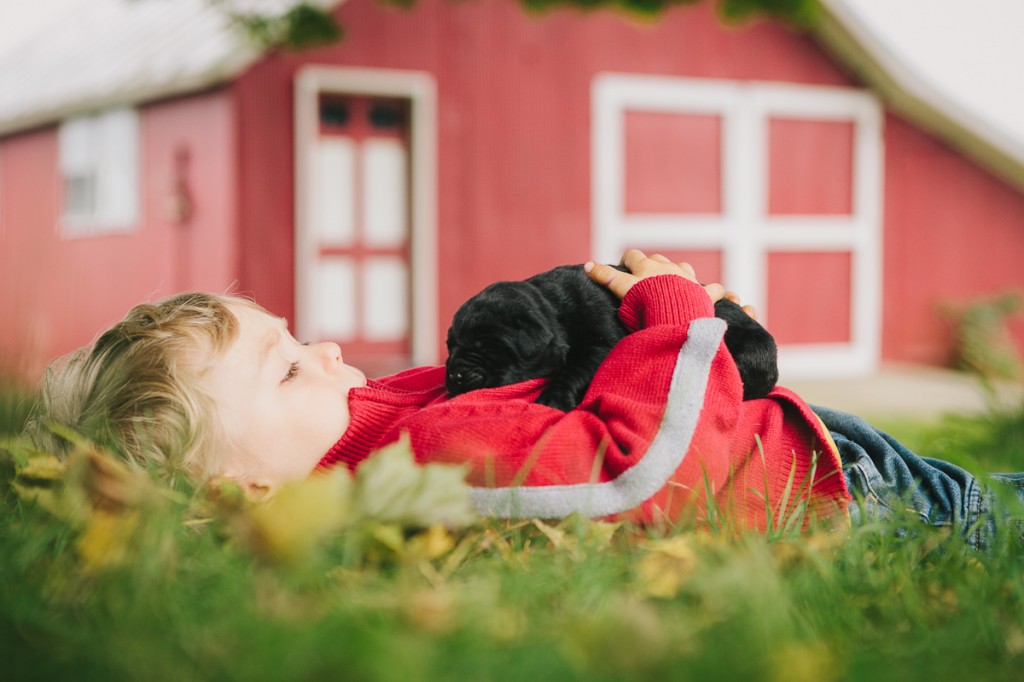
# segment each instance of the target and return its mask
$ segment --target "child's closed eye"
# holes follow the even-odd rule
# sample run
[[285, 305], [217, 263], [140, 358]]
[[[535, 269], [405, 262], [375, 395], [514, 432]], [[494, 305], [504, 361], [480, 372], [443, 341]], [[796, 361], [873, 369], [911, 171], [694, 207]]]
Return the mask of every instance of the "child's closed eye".
[[291, 362], [287, 371], [281, 382], [281, 384], [287, 383], [294, 379], [299, 373], [299, 363], [296, 361]]

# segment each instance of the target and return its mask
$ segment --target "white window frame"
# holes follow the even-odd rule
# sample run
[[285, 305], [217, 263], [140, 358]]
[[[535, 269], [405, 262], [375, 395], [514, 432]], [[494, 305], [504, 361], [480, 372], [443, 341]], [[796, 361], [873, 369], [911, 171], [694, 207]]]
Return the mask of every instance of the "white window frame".
[[313, 221], [313, 194], [314, 150], [319, 130], [319, 98], [322, 93], [343, 93], [357, 95], [406, 98], [411, 102], [410, 141], [410, 261], [411, 361], [415, 364], [435, 364], [439, 359], [437, 326], [438, 304], [437, 272], [436, 183], [437, 97], [434, 76], [425, 72], [383, 69], [337, 67], [315, 65], [303, 67], [297, 74], [294, 99], [296, 172], [295, 177], [295, 304], [297, 337], [310, 338], [318, 314], [312, 293], [316, 289], [313, 269], [308, 265], [315, 261], [316, 237]]
[[[117, 108], [94, 114], [66, 119], [60, 125], [58, 131], [58, 166], [60, 181], [61, 206], [60, 233], [66, 237], [85, 237], [133, 231], [138, 224], [140, 208], [140, 150], [138, 112], [132, 108]], [[70, 204], [69, 182], [76, 178], [91, 183], [87, 205], [77, 209]]]
[[[766, 304], [768, 252], [848, 252], [852, 255], [850, 342], [782, 345], [778, 354], [783, 378], [868, 375], [877, 369], [880, 351], [882, 262], [883, 110], [877, 99], [866, 91], [844, 87], [733, 81], [606, 73], [596, 76], [592, 86], [592, 256], [597, 259], [615, 261], [627, 247], [678, 250], [719, 249], [723, 255], [722, 281], [758, 308], [763, 322], [769, 327], [771, 313]], [[631, 111], [718, 116], [722, 122], [722, 211], [715, 214], [627, 214], [625, 210], [625, 113]], [[771, 117], [848, 122], [853, 124], [852, 205], [850, 215], [768, 215], [768, 124]]]
[[5, 237], [6, 225], [5, 204], [3, 186], [2, 180], [3, 176], [3, 140], [0, 138], [0, 238]]

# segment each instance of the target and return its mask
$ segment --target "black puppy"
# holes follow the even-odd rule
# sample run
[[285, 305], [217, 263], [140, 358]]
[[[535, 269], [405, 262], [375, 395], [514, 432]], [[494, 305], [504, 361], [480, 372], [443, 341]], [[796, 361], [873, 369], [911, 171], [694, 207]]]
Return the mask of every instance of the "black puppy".
[[[542, 376], [550, 379], [536, 402], [567, 411], [579, 404], [597, 369], [612, 347], [628, 333], [617, 317], [619, 301], [610, 291], [591, 280], [580, 265], [560, 266], [522, 281], [494, 283], [464, 303], [455, 314], [447, 338], [446, 388], [452, 396], [474, 389], [501, 386]], [[765, 396], [774, 386], [778, 377], [776, 344], [770, 334], [733, 302], [723, 298], [715, 304], [716, 316], [728, 323], [724, 341], [739, 370], [744, 387], [744, 400]]]

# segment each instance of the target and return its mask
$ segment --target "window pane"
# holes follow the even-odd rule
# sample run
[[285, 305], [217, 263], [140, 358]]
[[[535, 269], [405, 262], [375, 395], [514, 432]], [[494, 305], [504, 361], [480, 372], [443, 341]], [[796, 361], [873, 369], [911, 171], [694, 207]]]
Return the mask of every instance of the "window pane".
[[401, 246], [405, 238], [407, 217], [407, 169], [406, 150], [400, 141], [389, 139], [372, 139], [365, 142], [363, 155], [363, 194], [365, 222], [364, 240], [367, 245], [390, 247]]
[[89, 118], [68, 119], [61, 125], [58, 133], [59, 155], [59, 166], [63, 174], [68, 175], [86, 173], [91, 172], [94, 156], [92, 140], [92, 124]]
[[75, 223], [66, 227], [74, 233], [94, 234], [131, 227], [138, 219], [139, 205], [138, 115], [134, 109], [117, 109], [95, 116], [72, 119], [63, 123], [58, 131], [59, 163], [62, 178], [64, 217]]
[[409, 313], [407, 268], [400, 258], [376, 257], [365, 260], [365, 298], [364, 302], [365, 326], [364, 333], [367, 340], [377, 341], [400, 340], [407, 334]]
[[321, 139], [317, 146], [314, 159], [313, 188], [314, 193], [313, 216], [314, 232], [324, 243], [336, 246], [347, 246], [353, 242], [355, 228], [354, 224], [355, 184], [355, 153], [353, 144], [349, 139], [334, 137]]
[[345, 341], [356, 337], [355, 289], [357, 284], [354, 264], [350, 258], [332, 258], [320, 262], [317, 267], [315, 299], [317, 303], [313, 318], [319, 321], [319, 337], [339, 341]]
[[768, 298], [769, 330], [779, 344], [848, 343], [852, 340], [851, 315], [852, 287], [852, 254], [848, 252], [810, 252], [798, 253], [777, 252], [768, 254]]
[[720, 214], [722, 209], [721, 118], [716, 116], [634, 111], [625, 111], [625, 213]]
[[93, 174], [84, 174], [65, 177], [63, 183], [64, 214], [68, 217], [75, 217], [88, 218], [94, 214], [96, 201], [95, 178]]
[[852, 121], [822, 121], [818, 120], [771, 118], [769, 122], [768, 211], [770, 215], [849, 215], [852, 211], [853, 153], [854, 125]]

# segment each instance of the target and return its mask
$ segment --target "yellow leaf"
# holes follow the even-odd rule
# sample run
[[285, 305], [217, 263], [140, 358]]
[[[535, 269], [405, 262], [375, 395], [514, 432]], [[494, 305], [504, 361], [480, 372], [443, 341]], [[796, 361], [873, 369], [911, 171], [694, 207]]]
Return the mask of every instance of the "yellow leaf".
[[62, 517], [68, 516], [62, 491], [68, 467], [65, 462], [50, 454], [36, 453], [30, 455], [24, 465], [18, 468], [11, 486], [22, 500], [31, 501], [55, 516]]
[[684, 536], [675, 536], [661, 540], [653, 540], [642, 543], [641, 547], [647, 551], [637, 564], [637, 586], [643, 593], [653, 597], [668, 598], [674, 597], [688, 578], [694, 571], [698, 564], [697, 555]]
[[252, 523], [253, 538], [256, 548], [275, 560], [293, 561], [306, 557], [323, 538], [342, 528], [351, 516], [352, 479], [344, 468], [338, 467], [324, 474], [317, 474], [305, 480], [283, 486], [274, 496], [250, 509], [248, 513]]
[[396, 554], [403, 554], [405, 547], [405, 539], [401, 528], [395, 524], [373, 524], [370, 529], [370, 535], [379, 543]]
[[564, 519], [558, 524], [558, 528], [574, 534], [583, 540], [587, 546], [600, 552], [609, 546], [615, 533], [621, 526], [621, 522], [594, 521], [575, 513]]
[[407, 554], [411, 557], [431, 561], [444, 555], [455, 547], [455, 541], [452, 535], [446, 527], [440, 524], [434, 524], [429, 529], [410, 538], [407, 543]]
[[97, 510], [89, 515], [83, 532], [77, 541], [76, 548], [87, 569], [94, 571], [120, 563], [126, 559], [128, 546], [138, 524], [138, 517], [136, 513], [115, 514]]
[[532, 524], [545, 535], [554, 547], [560, 549], [565, 549], [573, 552], [577, 547], [576, 538], [569, 535], [561, 528], [551, 526], [538, 519], [533, 519]]
[[39, 453], [30, 456], [24, 466], [18, 471], [17, 478], [26, 485], [33, 484], [53, 483], [63, 479], [67, 469], [65, 462], [50, 454]]

